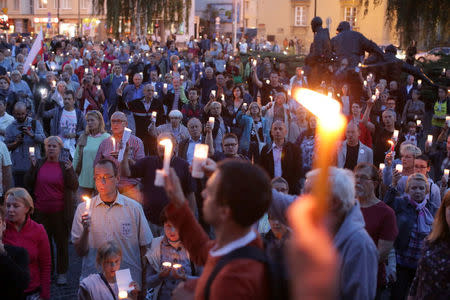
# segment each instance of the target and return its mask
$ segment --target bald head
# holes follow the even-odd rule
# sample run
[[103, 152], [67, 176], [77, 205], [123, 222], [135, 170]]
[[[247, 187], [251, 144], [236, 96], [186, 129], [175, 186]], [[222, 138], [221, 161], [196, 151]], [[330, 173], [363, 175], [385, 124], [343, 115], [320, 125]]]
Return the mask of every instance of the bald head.
[[26, 120], [27, 116], [27, 107], [25, 103], [21, 101], [18, 101], [14, 106], [13, 114], [18, 123], [22, 123]]
[[193, 140], [197, 140], [200, 138], [202, 131], [202, 125], [200, 120], [196, 118], [192, 118], [188, 121], [187, 126], [188, 130], [190, 135]]
[[358, 144], [359, 140], [359, 128], [354, 122], [350, 122], [347, 127], [346, 132], [346, 137], [347, 145], [351, 146], [355, 146]]

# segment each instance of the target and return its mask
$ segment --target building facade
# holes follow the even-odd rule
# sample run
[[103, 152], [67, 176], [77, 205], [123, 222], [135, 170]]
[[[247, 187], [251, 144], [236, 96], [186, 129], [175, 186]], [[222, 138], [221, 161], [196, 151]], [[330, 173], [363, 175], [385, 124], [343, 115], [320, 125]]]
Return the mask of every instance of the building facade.
[[0, 6], [8, 8], [8, 15], [10, 26], [10, 32], [26, 33], [40, 32], [41, 28], [46, 35], [54, 35], [58, 33], [58, 25], [59, 27], [59, 34], [70, 36], [75, 36], [79, 33], [84, 35], [100, 37], [106, 34], [104, 26], [104, 16], [94, 16], [92, 13], [92, 0], [0, 0]]

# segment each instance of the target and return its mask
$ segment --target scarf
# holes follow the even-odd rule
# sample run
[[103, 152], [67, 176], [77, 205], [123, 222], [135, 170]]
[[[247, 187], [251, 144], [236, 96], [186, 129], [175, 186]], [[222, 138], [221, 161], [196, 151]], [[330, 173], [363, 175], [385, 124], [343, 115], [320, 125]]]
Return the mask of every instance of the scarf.
[[426, 234], [428, 234], [431, 232], [433, 220], [434, 220], [433, 216], [430, 212], [426, 206], [427, 202], [427, 200], [426, 199], [420, 203], [418, 203], [413, 200], [409, 197], [409, 201], [410, 203], [415, 209], [417, 213], [417, 228], [418, 232]]

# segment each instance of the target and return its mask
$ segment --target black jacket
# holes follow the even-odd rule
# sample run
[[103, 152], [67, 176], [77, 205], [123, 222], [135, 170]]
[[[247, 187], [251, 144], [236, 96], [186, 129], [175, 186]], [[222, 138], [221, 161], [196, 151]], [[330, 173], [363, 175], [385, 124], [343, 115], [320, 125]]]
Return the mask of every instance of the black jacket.
[[0, 254], [0, 288], [2, 299], [25, 299], [23, 292], [28, 286], [30, 280], [29, 267], [29, 259], [27, 251], [23, 248], [9, 245], [4, 245], [7, 254]]
[[[69, 231], [72, 223], [75, 205], [74, 204], [73, 193], [77, 190], [79, 185], [78, 181], [78, 177], [75, 172], [74, 168], [66, 169], [65, 162], [61, 161], [59, 163], [63, 174], [64, 188], [64, 218], [66, 226], [65, 229]], [[38, 174], [40, 169], [46, 161], [46, 159], [39, 159], [34, 167], [33, 164], [26, 174], [24, 180], [26, 189], [29, 191], [30, 195], [34, 196], [34, 190]]]
[[[289, 186], [289, 194], [300, 194], [300, 180], [304, 175], [302, 169], [302, 161], [301, 152], [299, 148], [290, 142], [286, 142], [283, 147], [281, 158], [282, 176], [288, 182]], [[270, 177], [270, 178], [274, 178], [274, 168], [273, 151], [272, 144], [264, 146], [261, 151], [259, 165], [266, 170]]]

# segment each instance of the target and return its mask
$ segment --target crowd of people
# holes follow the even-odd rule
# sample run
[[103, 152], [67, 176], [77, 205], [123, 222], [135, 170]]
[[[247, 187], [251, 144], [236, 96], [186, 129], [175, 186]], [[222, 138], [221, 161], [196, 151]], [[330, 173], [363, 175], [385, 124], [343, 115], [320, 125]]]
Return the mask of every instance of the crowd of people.
[[[421, 98], [422, 84], [409, 74], [404, 82], [377, 78], [377, 74], [349, 67], [345, 57], [329, 68], [330, 75], [316, 86], [308, 81], [308, 69], [299, 66], [289, 75], [287, 65], [270, 57], [274, 47], [243, 39], [234, 47], [226, 37], [210, 39], [205, 34], [201, 40], [190, 39], [183, 49], [171, 38], [164, 44], [137, 39], [94, 41], [88, 38], [49, 38], [27, 72], [24, 65], [32, 44], [29, 38], [0, 41], [0, 231], [0, 291], [5, 299], [51, 299], [50, 284], [67, 285], [70, 242], [82, 260], [78, 299], [117, 299], [123, 297], [115, 273], [128, 268], [132, 280], [126, 290], [130, 299], [279, 299], [291, 292], [291, 298], [330, 299], [448, 299], [450, 294], [450, 194], [448, 185], [450, 164], [449, 99], [447, 86], [435, 90], [433, 108], [429, 112]], [[339, 101], [348, 122], [343, 140], [335, 154], [335, 167], [330, 168], [331, 195], [324, 225], [320, 227], [311, 254], [289, 242], [294, 237], [286, 213], [297, 198], [305, 203], [319, 171], [313, 169], [316, 150], [316, 117], [295, 100], [299, 88], [312, 88]], [[203, 178], [194, 178], [191, 173], [197, 144], [206, 144], [208, 149]], [[164, 172], [164, 186], [155, 183], [157, 170], [162, 169], [165, 148], [160, 142], [168, 138], [174, 146], [170, 154], [170, 172]], [[315, 250], [337, 254], [325, 267], [312, 258]], [[286, 40], [282, 47], [293, 54], [299, 46]], [[450, 74], [448, 70], [440, 76], [448, 83]]]

